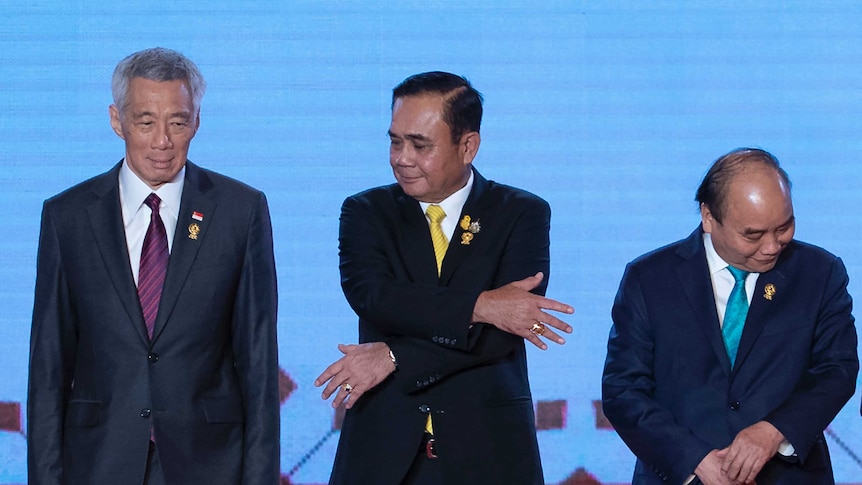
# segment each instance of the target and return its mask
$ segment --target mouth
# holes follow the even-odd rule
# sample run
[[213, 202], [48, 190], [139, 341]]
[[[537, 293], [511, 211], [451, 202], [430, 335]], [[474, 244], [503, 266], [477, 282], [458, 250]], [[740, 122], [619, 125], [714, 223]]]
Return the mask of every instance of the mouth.
[[150, 162], [154, 164], [155, 165], [169, 165], [173, 161], [173, 157], [169, 157], [171, 158], [162, 159], [154, 158], [149, 158]]
[[412, 176], [406, 175], [402, 173], [396, 172], [395, 174], [396, 176], [400, 181], [408, 183], [416, 181], [421, 179], [423, 177], [417, 176]]

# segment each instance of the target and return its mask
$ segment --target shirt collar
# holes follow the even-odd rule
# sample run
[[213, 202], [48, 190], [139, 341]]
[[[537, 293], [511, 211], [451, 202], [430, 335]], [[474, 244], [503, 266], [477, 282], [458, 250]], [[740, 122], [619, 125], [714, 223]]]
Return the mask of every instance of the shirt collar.
[[161, 207], [168, 209], [174, 214], [178, 214], [184, 183], [185, 165], [172, 180], [164, 184], [154, 191], [130, 169], [125, 158], [120, 169], [119, 178], [120, 201], [125, 224], [129, 224], [139, 209], [144, 205], [144, 201], [149, 194], [155, 192], [161, 200]]
[[[711, 239], [711, 234], [703, 232], [703, 241], [710, 275], [714, 275], [722, 270], [726, 269], [729, 265], [717, 252], [715, 249]], [[758, 273], [749, 273], [752, 274], [760, 274]]]
[[[452, 194], [442, 201], [437, 203], [444, 211], [448, 217], [451, 216], [455, 218], [459, 217], [469, 195], [474, 181], [474, 175], [471, 168], [469, 178], [465, 186]], [[431, 203], [419, 201], [423, 214], [431, 204]]]

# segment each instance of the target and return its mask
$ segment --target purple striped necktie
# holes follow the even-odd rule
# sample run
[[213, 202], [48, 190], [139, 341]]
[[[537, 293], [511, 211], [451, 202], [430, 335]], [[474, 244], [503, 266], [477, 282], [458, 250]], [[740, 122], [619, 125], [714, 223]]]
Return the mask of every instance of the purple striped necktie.
[[155, 193], [151, 193], [144, 202], [152, 211], [150, 222], [144, 239], [141, 254], [138, 282], [138, 294], [148, 335], [151, 340], [156, 319], [169, 257], [166, 232], [164, 224], [159, 214], [159, 207], [161, 200]]

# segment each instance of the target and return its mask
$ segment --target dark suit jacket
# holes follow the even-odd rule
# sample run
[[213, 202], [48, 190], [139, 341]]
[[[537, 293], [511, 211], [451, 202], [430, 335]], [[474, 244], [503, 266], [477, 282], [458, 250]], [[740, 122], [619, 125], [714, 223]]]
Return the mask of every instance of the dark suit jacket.
[[[432, 413], [439, 457], [446, 484], [542, 484], [543, 480], [535, 432], [535, 419], [528, 380], [524, 340], [485, 324], [469, 325], [478, 294], [540, 272], [549, 273], [549, 206], [533, 194], [488, 181], [475, 172], [474, 184], [459, 219], [467, 214], [482, 227], [469, 244], [461, 244], [462, 228], [457, 228], [447, 250], [439, 280], [428, 224], [418, 202], [395, 185], [373, 189], [348, 198], [341, 209], [340, 247], [342, 286], [348, 301], [359, 317], [359, 341], [386, 341], [398, 359], [398, 369], [375, 388], [364, 394], [346, 414], [330, 484], [399, 484], [419, 451], [428, 409]], [[537, 291], [544, 294], [546, 279]]]
[[[854, 392], [858, 365], [854, 320], [851, 314], [851, 299], [846, 290], [848, 279], [842, 260], [819, 248], [795, 240], [786, 247], [774, 268], [758, 277], [733, 370], [723, 344], [700, 228], [684, 240], [642, 256], [627, 266], [613, 308], [613, 321], [603, 379], [603, 411], [638, 459], [633, 484], [659, 484], [664, 476], [672, 484], [681, 484], [710, 450], [727, 447], [740, 430], [763, 419], [773, 424], [794, 447], [798, 456], [796, 464], [772, 458], [757, 478], [758, 485], [779, 484], [810, 485], [832, 483], [831, 464], [822, 432]], [[775, 294], [767, 299], [765, 285], [774, 284]]]
[[[154, 430], [167, 484], [277, 484], [279, 479], [279, 408], [276, 327], [277, 292], [270, 221], [264, 194], [243, 184], [187, 163], [179, 217], [152, 342], [148, 339], [129, 262], [119, 198], [117, 166], [46, 201], [43, 210], [31, 342], [28, 410], [29, 484], [141, 484], [144, 475], [151, 425]], [[190, 237], [190, 223], [199, 225], [197, 240]], [[192, 219], [193, 210], [204, 215], [202, 222]]]

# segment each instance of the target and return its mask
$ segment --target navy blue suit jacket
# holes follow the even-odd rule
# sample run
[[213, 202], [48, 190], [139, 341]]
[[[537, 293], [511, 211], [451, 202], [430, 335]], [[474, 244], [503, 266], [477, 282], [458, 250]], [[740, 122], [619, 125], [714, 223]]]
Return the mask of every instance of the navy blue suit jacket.
[[[842, 260], [820, 248], [794, 240], [784, 250], [774, 268], [758, 277], [733, 370], [726, 353], [720, 330], [700, 228], [686, 239], [644, 255], [627, 266], [612, 310], [613, 320], [603, 378], [603, 405], [605, 414], [638, 459], [632, 484], [683, 483], [709, 451], [727, 447], [740, 430], [764, 419], [781, 431], [797, 452], [796, 460], [771, 459], [757, 478], [757, 484], [790, 484], [807, 485], [832, 483], [831, 464], [822, 432], [854, 392], [859, 367], [851, 299], [846, 290], [848, 279]], [[764, 287], [774, 285], [775, 293], [769, 297]]]
[[[482, 227], [469, 244], [461, 244], [462, 229], [457, 227], [438, 275], [428, 224], [418, 202], [403, 192], [397, 184], [370, 190], [345, 199], [342, 209], [340, 233], [340, 265], [344, 294], [359, 318], [359, 342], [385, 341], [398, 358], [398, 369], [376, 387], [364, 394], [346, 414], [330, 484], [399, 485], [419, 452], [427, 411], [431, 411], [445, 483], [452, 485], [543, 484], [527, 370], [524, 339], [483, 323], [470, 327], [474, 304], [480, 293], [541, 272], [548, 276], [550, 210], [546, 202], [530, 193], [488, 181], [476, 172], [473, 187], [459, 218], [468, 215]], [[547, 278], [536, 292], [545, 293]]]
[[[187, 162], [179, 216], [152, 341], [147, 336], [128, 256], [118, 191], [119, 164], [106, 173], [82, 183], [45, 202], [43, 210], [32, 327], [28, 403], [28, 479], [31, 485], [88, 484], [139, 485], [143, 480], [152, 426], [167, 484], [276, 484], [279, 479], [279, 407], [276, 329], [277, 292], [269, 213], [263, 193]], [[189, 224], [197, 224], [200, 232], [192, 239]], [[203, 221], [192, 218], [193, 211], [202, 214]]]

